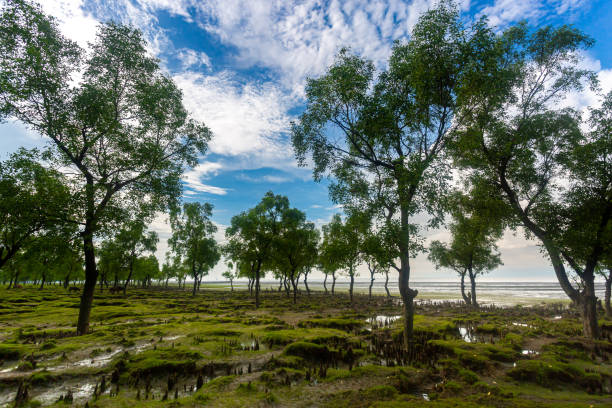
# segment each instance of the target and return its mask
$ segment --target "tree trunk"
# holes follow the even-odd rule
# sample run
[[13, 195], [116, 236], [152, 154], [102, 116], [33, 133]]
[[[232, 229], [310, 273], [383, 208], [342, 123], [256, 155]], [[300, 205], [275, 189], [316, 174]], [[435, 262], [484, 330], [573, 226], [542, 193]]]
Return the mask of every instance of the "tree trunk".
[[297, 286], [295, 276], [295, 271], [292, 271], [290, 275], [290, 280], [292, 285], [293, 291], [293, 303], [296, 304], [297, 302]]
[[308, 285], [307, 280], [308, 273], [305, 273], [304, 276], [304, 284], [307, 291], [307, 295], [310, 296], [310, 290]]
[[401, 225], [400, 250], [399, 256], [400, 258], [400, 268], [398, 285], [400, 293], [404, 306], [404, 346], [407, 350], [413, 339], [414, 300], [419, 291], [409, 288], [410, 271], [409, 254], [409, 233], [408, 206], [404, 201], [401, 205]]
[[324, 289], [326, 294], [328, 293], [328, 289], [327, 288], [326, 283], [328, 276], [328, 275], [326, 272], [324, 279], [323, 286], [324, 284]]
[[387, 270], [386, 269], [385, 275], [386, 277], [384, 286], [387, 296], [387, 297], [391, 297], [391, 295], [388, 288], [389, 275], [389, 271]]
[[349, 269], [350, 281], [350, 289], [349, 287], [350, 301], [352, 307], [354, 304], [353, 294], [354, 276], [353, 268], [352, 265]]
[[256, 308], [259, 308], [260, 302], [260, 275], [261, 261], [258, 261], [255, 278], [256, 279], [255, 288], [255, 292]]
[[369, 264], [368, 266], [370, 273], [370, 277], [369, 294], [369, 300], [371, 300], [372, 296], [372, 289], [375, 279], [374, 274], [375, 276], [375, 269], [370, 268]]
[[67, 274], [65, 277], [63, 284], [64, 289], [67, 289], [69, 286], [69, 280], [70, 274]]
[[233, 292], [233, 279], [230, 279], [231, 292]]
[[465, 292], [465, 278], [466, 272], [464, 269], [464, 272], [460, 274], [461, 278], [460, 288], [461, 290], [461, 294], [463, 299], [466, 304], [466, 305], [470, 306], [471, 304], [471, 296], [467, 296]]
[[594, 279], [593, 271], [584, 271], [584, 285], [583, 295], [581, 300], [583, 313], [583, 330], [586, 337], [593, 339], [599, 338], [599, 328], [597, 318], [597, 300], [595, 292]]
[[197, 275], [194, 274], [193, 287], [192, 292], [192, 296], [195, 296], [198, 284], [198, 280]]
[[45, 287], [44, 286], [46, 279], [46, 262], [43, 266], [43, 270], [41, 280], [41, 286], [40, 284], [39, 290], [41, 290]]
[[478, 305], [476, 297], [476, 285], [475, 276], [472, 271], [471, 266], [468, 271], [470, 280], [471, 288], [471, 304], [474, 308], [478, 308]]
[[123, 296], [126, 297], [127, 287], [128, 286], [132, 276], [133, 272], [133, 260], [130, 260], [128, 277], [127, 278], [124, 284], [123, 291]]
[[337, 279], [335, 273], [335, 271], [332, 275], [332, 283], [331, 292], [333, 296], [334, 294], [336, 280]]
[[86, 225], [85, 231], [83, 233], [84, 252], [85, 262], [85, 280], [81, 297], [78, 321], [77, 324], [77, 335], [83, 335], [88, 333], [90, 316], [95, 286], [97, 281], [97, 273], [95, 255], [95, 251], [93, 241], [93, 231]]
[[608, 270], [608, 275], [605, 279], [605, 287], [604, 304], [606, 315], [608, 318], [612, 318], [611, 296], [612, 294], [612, 270]]

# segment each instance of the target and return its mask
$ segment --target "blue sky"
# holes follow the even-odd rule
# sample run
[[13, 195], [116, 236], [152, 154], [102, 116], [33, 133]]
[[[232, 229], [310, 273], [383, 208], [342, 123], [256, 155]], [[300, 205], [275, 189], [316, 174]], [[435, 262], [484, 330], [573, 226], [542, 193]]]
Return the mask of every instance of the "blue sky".
[[[293, 205], [305, 211], [310, 219], [320, 225], [328, 221], [338, 209], [328, 199], [326, 182], [314, 183], [310, 170], [296, 167], [288, 134], [289, 124], [303, 108], [304, 83], [307, 77], [321, 75], [340, 47], [347, 46], [373, 60], [379, 69], [384, 69], [393, 40], [406, 40], [418, 16], [432, 5], [430, 1], [370, 0], [325, 1], [321, 0], [206, 0], [42, 0], [43, 9], [57, 18], [64, 33], [84, 47], [95, 38], [96, 25], [102, 21], [113, 20], [131, 24], [143, 30], [150, 45], [150, 52], [158, 56], [163, 66], [183, 90], [185, 104], [194, 117], [206, 123], [215, 134], [208, 154], [200, 159], [200, 164], [185, 175], [185, 201], [199, 200], [214, 203], [214, 221], [220, 225], [219, 240], [232, 215], [255, 205], [267, 190], [287, 195]], [[491, 1], [461, 1], [462, 17], [468, 22], [484, 14], [489, 16], [491, 25], [500, 29], [524, 18], [535, 26], [545, 24], [573, 24], [597, 40], [595, 46], [585, 54], [584, 66], [598, 72], [604, 89], [612, 87], [612, 31], [608, 28], [612, 17], [612, 2], [577, 0], [489, 0]], [[500, 243], [505, 266], [491, 275], [491, 279], [525, 279], [552, 280], [555, 276], [533, 242], [507, 234]], [[0, 157], [4, 158], [19, 146], [33, 147], [44, 143], [42, 139], [15, 123], [0, 125]], [[453, 275], [435, 271], [423, 256], [415, 260], [415, 278], [424, 280], [449, 278]], [[163, 239], [157, 254], [162, 258], [169, 229], [161, 216], [152, 225]], [[569, 97], [568, 103], [580, 108], [596, 102], [596, 95], [588, 93]], [[446, 230], [427, 231], [428, 239], [448, 239]]]

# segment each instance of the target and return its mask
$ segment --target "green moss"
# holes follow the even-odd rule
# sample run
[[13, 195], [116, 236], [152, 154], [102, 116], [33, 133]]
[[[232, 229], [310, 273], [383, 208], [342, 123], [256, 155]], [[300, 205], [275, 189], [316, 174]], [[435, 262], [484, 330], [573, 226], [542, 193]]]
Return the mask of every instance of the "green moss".
[[472, 384], [476, 383], [479, 379], [478, 375], [474, 372], [468, 369], [460, 369], [458, 372], [458, 376], [461, 380], [465, 382], [465, 383]]
[[480, 325], [475, 328], [475, 331], [478, 333], [490, 334], [497, 335], [501, 332], [498, 326], [494, 324], [485, 323]]
[[0, 344], [0, 360], [17, 360], [25, 354], [27, 349], [22, 345], [4, 344]]
[[502, 341], [503, 343], [504, 344], [516, 350], [520, 350], [524, 341], [524, 339], [522, 335], [515, 333], [507, 333], [504, 337]]
[[[202, 358], [202, 354], [188, 349], [176, 347], [177, 348], [159, 348], [156, 350], [147, 350], [137, 355], [128, 358], [125, 362], [126, 369], [135, 377], [152, 374], [189, 373], [194, 372], [196, 368], [196, 361]], [[120, 360], [120, 363], [125, 360]]]
[[322, 318], [318, 319], [309, 319], [299, 322], [298, 327], [317, 327], [332, 328], [341, 330], [346, 331], [352, 331], [359, 328], [364, 325], [364, 322], [359, 320], [342, 318]]
[[376, 401], [393, 399], [397, 395], [397, 390], [393, 387], [389, 385], [379, 385], [377, 386], [371, 387], [363, 391], [362, 396], [367, 399]]
[[543, 360], [525, 360], [519, 361], [515, 367], [508, 371], [508, 376], [516, 380], [531, 382], [548, 387], [562, 384], [565, 386], [581, 386], [594, 391], [602, 387], [602, 377], [599, 373], [591, 372], [589, 374], [575, 365], [549, 359]]
[[302, 358], [306, 360], [318, 362], [329, 361], [332, 354], [326, 346], [313, 343], [309, 342], [302, 341], [289, 344], [284, 350], [283, 354], [290, 356], [296, 356]]

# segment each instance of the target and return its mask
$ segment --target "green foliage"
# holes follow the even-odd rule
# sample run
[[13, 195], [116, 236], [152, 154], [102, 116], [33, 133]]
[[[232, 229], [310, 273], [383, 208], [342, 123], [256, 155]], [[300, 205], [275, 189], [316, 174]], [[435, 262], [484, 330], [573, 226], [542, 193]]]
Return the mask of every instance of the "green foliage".
[[219, 247], [212, 235], [216, 232], [217, 228], [210, 219], [213, 208], [211, 204], [194, 202], [195, 203], [184, 203], [182, 212], [174, 210], [171, 214], [171, 225], [173, 232], [172, 236], [168, 242], [178, 259], [182, 259], [190, 267], [190, 273], [194, 280], [193, 294], [195, 295], [198, 280], [207, 274], [217, 263], [221, 256]]
[[39, 163], [40, 156], [37, 151], [28, 151], [21, 149], [14, 153], [4, 162], [0, 162], [0, 268], [21, 250], [34, 240], [35, 236], [45, 235], [54, 236], [64, 233], [63, 229], [69, 229], [62, 225], [64, 218], [70, 214], [69, 192], [66, 179], [61, 173], [51, 168], [47, 168]]
[[[84, 226], [82, 233], [86, 270], [86, 282], [77, 330], [81, 335], [88, 331], [93, 292], [97, 277], [93, 235], [125, 219], [125, 214], [145, 212], [150, 215], [176, 202], [181, 192], [180, 176], [186, 165], [195, 166], [199, 154], [204, 153], [212, 133], [205, 126], [191, 119], [182, 103], [182, 94], [174, 82], [161, 69], [157, 60], [148, 55], [146, 43], [141, 32], [130, 27], [109, 23], [100, 26], [91, 50], [87, 55], [73, 42], [62, 36], [54, 19], [45, 15], [40, 8], [25, 0], [15, 0], [3, 7], [0, 17], [0, 117], [16, 119], [52, 141], [45, 158], [53, 163], [70, 168], [71, 199], [75, 210], [70, 221]], [[82, 80], [75, 85], [70, 81], [81, 72]]]
[[[584, 50], [594, 42], [579, 30], [568, 26], [548, 27], [531, 30], [523, 24], [508, 29], [500, 35], [484, 29], [478, 39], [485, 60], [467, 67], [465, 80], [459, 91], [461, 119], [449, 144], [455, 164], [469, 170], [471, 183], [495, 186], [494, 197], [504, 202], [515, 224], [523, 225], [528, 237], [536, 237], [550, 259], [561, 286], [570, 299], [583, 305], [585, 335], [598, 337], [593, 277], [594, 271], [606, 252], [612, 229], [612, 198], [608, 193], [610, 183], [609, 154], [612, 142], [609, 129], [612, 96], [605, 97], [601, 110], [590, 110], [590, 132], [583, 132], [579, 112], [569, 108], [561, 108], [559, 103], [569, 92], [582, 90], [587, 85], [596, 86], [595, 74], [580, 68], [579, 61]], [[566, 265], [578, 276], [584, 291], [572, 285]]]

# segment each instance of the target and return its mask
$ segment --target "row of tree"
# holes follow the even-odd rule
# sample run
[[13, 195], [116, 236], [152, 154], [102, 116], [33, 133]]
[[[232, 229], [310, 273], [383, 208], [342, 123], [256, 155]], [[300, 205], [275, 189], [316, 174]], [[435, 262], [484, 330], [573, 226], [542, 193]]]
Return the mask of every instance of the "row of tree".
[[[415, 290], [410, 287], [411, 259], [425, 250], [423, 229], [442, 225], [447, 214], [451, 214], [452, 243], [433, 242], [429, 256], [438, 266], [451, 268], [470, 280], [470, 296], [462, 290], [466, 302], [476, 305], [475, 276], [500, 264], [495, 243], [505, 228], [520, 228], [541, 244], [565, 293], [582, 309], [585, 336], [599, 336], [594, 282], [596, 272], [605, 275], [609, 293], [612, 238], [612, 125], [612, 94], [602, 97], [601, 107], [590, 109], [585, 117], [573, 109], [560, 107], [564, 97], [588, 86], [597, 91], [596, 75], [579, 67], [580, 53], [594, 41], [573, 27], [531, 29], [523, 23], [498, 32], [483, 18], [466, 26], [453, 3], [443, 2], [420, 17], [407, 42], [394, 44], [386, 71], [376, 72], [373, 63], [344, 49], [323, 76], [307, 81], [306, 110], [292, 126], [292, 140], [299, 164], [313, 164], [315, 180], [331, 176], [330, 197], [343, 206], [346, 218], [335, 217], [320, 236], [302, 212], [289, 206], [288, 198], [268, 193], [257, 206], [232, 218], [224, 249], [215, 242], [210, 204], [179, 204], [182, 172], [204, 154], [212, 133], [204, 125], [191, 119], [183, 105], [181, 91], [146, 51], [146, 44], [139, 30], [111, 23], [101, 25], [94, 43], [86, 51], [60, 34], [56, 22], [28, 0], [11, 0], [0, 12], [0, 117], [17, 120], [48, 139], [49, 144], [42, 152], [21, 150], [0, 166], [1, 222], [0, 267], [35, 247], [34, 242], [80, 242], [85, 277], [76, 332], [87, 333], [96, 282], [113, 279], [127, 287], [135, 277], [135, 266], [157, 239], [144, 228], [158, 211], [170, 213], [172, 232], [169, 257], [162, 270], [183, 281], [188, 274], [193, 278], [195, 292], [202, 279], [225, 252], [241, 276], [251, 277], [258, 306], [261, 276], [271, 271], [297, 295], [297, 280], [315, 266], [335, 278], [335, 271], [344, 270], [353, 281], [358, 265], [365, 262], [372, 274], [396, 269], [404, 308], [405, 344], [412, 340]], [[460, 184], [465, 194], [452, 193], [452, 186]], [[36, 256], [43, 264], [52, 258]]]
[[[579, 92], [588, 87], [598, 92], [597, 76], [579, 65], [582, 52], [593, 44], [593, 40], [575, 28], [567, 26], [533, 29], [522, 23], [504, 30], [492, 29], [484, 17], [468, 25], [460, 17], [456, 5], [450, 2], [443, 2], [421, 16], [413, 29], [409, 41], [394, 44], [386, 71], [376, 73], [373, 63], [344, 49], [322, 77], [309, 80], [306, 88], [307, 108], [293, 127], [292, 136], [297, 158], [302, 165], [313, 165], [315, 180], [331, 175], [333, 181], [330, 190], [333, 201], [343, 204], [347, 213], [368, 211], [376, 215], [399, 277], [399, 287], [405, 309], [404, 330], [406, 345], [412, 339], [415, 290], [410, 287], [411, 259], [423, 250], [420, 219], [427, 215], [429, 226], [439, 226], [448, 208], [447, 192], [452, 184], [462, 183], [464, 191], [483, 192], [484, 208], [499, 208], [506, 226], [523, 229], [528, 237], [537, 239], [551, 263], [563, 290], [582, 311], [585, 336], [599, 337], [594, 280], [597, 271], [605, 275], [609, 289], [612, 246], [612, 93], [601, 97], [601, 107], [588, 109], [587, 119], [572, 107], [563, 107], [563, 100], [572, 92]], [[479, 269], [462, 259], [479, 259], [485, 267], [498, 262], [486, 242], [498, 233], [498, 226], [486, 226], [486, 212], [468, 208], [455, 211], [454, 240], [449, 248], [436, 243], [431, 255], [434, 260], [471, 276]], [[466, 254], [454, 247], [466, 238], [486, 251], [469, 250]]]

